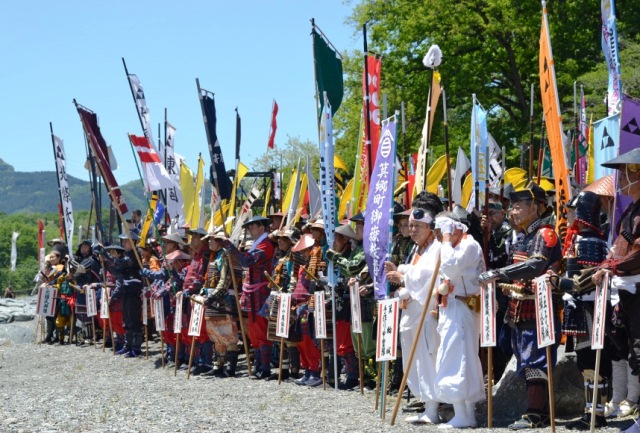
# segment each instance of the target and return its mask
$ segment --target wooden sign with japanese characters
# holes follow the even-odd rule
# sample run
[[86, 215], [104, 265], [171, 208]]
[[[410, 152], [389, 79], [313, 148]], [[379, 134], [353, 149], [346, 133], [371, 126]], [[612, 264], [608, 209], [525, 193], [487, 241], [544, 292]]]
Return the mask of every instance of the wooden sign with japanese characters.
[[376, 361], [387, 361], [396, 360], [398, 327], [399, 307], [399, 298], [378, 301], [378, 320], [376, 350]]

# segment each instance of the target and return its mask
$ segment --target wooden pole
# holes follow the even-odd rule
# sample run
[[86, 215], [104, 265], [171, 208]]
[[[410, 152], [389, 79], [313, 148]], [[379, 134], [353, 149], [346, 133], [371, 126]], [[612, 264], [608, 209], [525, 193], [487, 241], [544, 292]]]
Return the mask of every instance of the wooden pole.
[[282, 338], [280, 340], [280, 346], [279, 363], [278, 384], [279, 385], [281, 384], [282, 380], [282, 368], [284, 352], [285, 340], [286, 339]]
[[388, 384], [389, 374], [388, 372], [389, 368], [389, 361], [385, 361], [384, 364], [383, 374], [383, 378], [382, 379], [385, 386], [383, 388], [385, 391], [382, 396], [382, 403], [381, 412], [382, 412], [381, 416], [384, 421], [386, 416], [387, 398], [387, 394], [386, 390], [390, 389], [389, 388], [389, 382]]
[[165, 366], [165, 361], [164, 344], [164, 340], [162, 335], [162, 331], [160, 331], [161, 347], [161, 359], [162, 367], [164, 370]]
[[229, 254], [227, 254], [227, 258], [229, 264], [232, 282], [234, 288], [234, 292], [240, 325], [241, 333], [243, 341], [243, 346], [245, 353], [247, 365], [248, 372], [250, 373], [250, 362], [249, 349], [244, 324], [240, 302], [238, 287], [233, 265], [233, 262]]
[[549, 403], [549, 408], [551, 428], [551, 432], [555, 433], [555, 413], [554, 392], [553, 371], [551, 351], [551, 346], [546, 346], [547, 368], [548, 381]]
[[324, 339], [320, 339], [320, 343], [321, 347], [320, 349], [321, 353], [321, 372], [322, 378], [323, 390], [326, 391], [326, 369], [324, 351]]
[[374, 406], [375, 411], [378, 411], [379, 407], [380, 389], [380, 379], [382, 371], [382, 367], [381, 369], [382, 364], [381, 362], [377, 362], [377, 371], [376, 380], [375, 401], [375, 408]]
[[190, 371], [192, 366], [192, 362], [195, 349], [195, 343], [196, 337], [194, 336], [193, 335], [192, 339], [190, 351], [187, 374], [187, 380], [189, 380], [190, 376]]
[[358, 361], [359, 365], [359, 371], [360, 391], [361, 395], [364, 395], [364, 381], [363, 362], [363, 358], [361, 349], [362, 343], [362, 337], [360, 333], [356, 334], [357, 338]]
[[487, 396], [488, 424], [488, 428], [493, 428], [493, 399], [492, 395], [493, 389], [493, 379], [494, 381], [493, 372], [493, 352], [492, 347], [487, 347], [488, 372], [488, 387]]
[[177, 376], [177, 371], [179, 358], [178, 357], [179, 352], [180, 348], [180, 333], [179, 333], [177, 334], [176, 335], [176, 349], [175, 353], [174, 370], [174, 377]]
[[596, 416], [597, 406], [599, 394], [598, 388], [599, 384], [599, 375], [601, 363], [601, 349], [596, 349], [596, 358], [594, 379], [593, 386], [593, 397], [591, 413], [590, 426], [590, 433], [594, 433], [595, 429]]
[[[428, 292], [418, 326], [418, 329], [409, 354], [401, 383], [398, 392], [398, 396], [402, 395], [404, 391], [415, 352], [428, 310], [430, 300], [432, 296], [435, 284], [440, 267], [441, 259], [439, 254], [432, 276]], [[398, 410], [401, 402], [401, 398], [397, 398], [393, 411], [390, 424], [394, 425]]]
[[[149, 343], [148, 328], [148, 324], [144, 326], [145, 328], [145, 339], [146, 353], [146, 357], [145, 359], [149, 360]], [[145, 311], [144, 314], [147, 314], [147, 311]]]

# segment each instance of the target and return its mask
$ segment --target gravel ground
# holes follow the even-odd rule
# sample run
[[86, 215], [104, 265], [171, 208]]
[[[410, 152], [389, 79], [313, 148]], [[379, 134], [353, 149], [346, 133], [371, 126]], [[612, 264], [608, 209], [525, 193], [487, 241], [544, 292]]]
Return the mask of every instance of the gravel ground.
[[[436, 431], [435, 426], [414, 426], [403, 421], [407, 414], [399, 413], [395, 426], [389, 426], [394, 399], [389, 399], [386, 421], [382, 421], [374, 409], [374, 391], [366, 391], [363, 397], [357, 392], [311, 389], [288, 383], [278, 385], [276, 381], [256, 381], [247, 379], [245, 370], [243, 377], [224, 379], [186, 378], [186, 371], [178, 371], [176, 378], [172, 370], [162, 369], [159, 363], [159, 342], [150, 343], [150, 358], [125, 359], [89, 345], [80, 346], [39, 345], [32, 342], [36, 322], [18, 322], [0, 326], [0, 334], [23, 336], [30, 333], [31, 339], [20, 338], [21, 343], [5, 339], [0, 345], [0, 432], [241, 432], [248, 431], [271, 432], [327, 432]], [[613, 432], [630, 424], [629, 419], [612, 421], [605, 431]], [[567, 420], [558, 420], [556, 431], [568, 431], [562, 426]], [[10, 332], [2, 327], [20, 327]], [[493, 428], [498, 432], [509, 432], [504, 428]], [[478, 427], [477, 432], [489, 431]], [[547, 428], [538, 431], [551, 431]]]

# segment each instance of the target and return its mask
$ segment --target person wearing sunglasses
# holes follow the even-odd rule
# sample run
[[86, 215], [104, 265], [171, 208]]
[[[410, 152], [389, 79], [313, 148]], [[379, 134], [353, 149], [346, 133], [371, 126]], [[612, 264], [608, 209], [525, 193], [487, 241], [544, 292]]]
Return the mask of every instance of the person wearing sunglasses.
[[[435, 307], [434, 298], [428, 299], [429, 282], [436, 271], [435, 267], [440, 253], [440, 243], [435, 239], [434, 226], [435, 215], [443, 210], [441, 203], [439, 209], [419, 195], [414, 200], [414, 208], [409, 217], [410, 234], [416, 245], [412, 256], [407, 263], [399, 266], [387, 261], [384, 266], [388, 282], [402, 286], [393, 294], [401, 299], [402, 313], [400, 324], [400, 340], [403, 353], [409, 353], [415, 339], [418, 338], [414, 359], [409, 371], [407, 383], [411, 392], [425, 404], [424, 412], [408, 417], [407, 422], [423, 424], [429, 423], [433, 424], [438, 423], [438, 404], [434, 387], [436, 358], [440, 338], [436, 330], [437, 322], [432, 314], [427, 315], [422, 329], [417, 329], [425, 302], [430, 304], [429, 311]], [[403, 357], [403, 369], [407, 370], [407, 358]]]

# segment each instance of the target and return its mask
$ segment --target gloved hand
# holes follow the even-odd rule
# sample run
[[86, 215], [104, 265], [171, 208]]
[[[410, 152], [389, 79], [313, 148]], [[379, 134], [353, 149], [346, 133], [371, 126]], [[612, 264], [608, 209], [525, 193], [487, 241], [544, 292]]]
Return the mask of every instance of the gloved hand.
[[78, 265], [75, 272], [76, 275], [80, 275], [86, 273], [86, 269], [82, 264], [78, 264]]
[[495, 270], [491, 270], [486, 272], [481, 273], [478, 277], [479, 282], [484, 284], [488, 284], [500, 278], [501, 275], [499, 271]]
[[326, 254], [326, 259], [330, 261], [334, 262], [341, 256], [340, 253], [337, 252], [331, 249], [327, 249]]

